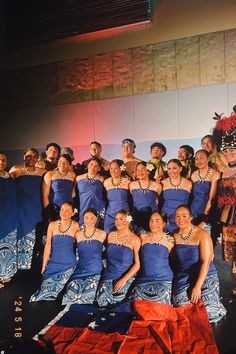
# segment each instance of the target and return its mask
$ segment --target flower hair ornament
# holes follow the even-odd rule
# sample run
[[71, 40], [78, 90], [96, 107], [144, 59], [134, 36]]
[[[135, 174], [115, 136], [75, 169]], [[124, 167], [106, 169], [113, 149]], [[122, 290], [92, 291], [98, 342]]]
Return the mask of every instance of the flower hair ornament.
[[146, 166], [147, 170], [150, 172], [154, 170], [155, 168], [155, 166], [151, 163], [147, 163]]
[[78, 209], [76, 208], [74, 208], [74, 215], [78, 213]]
[[128, 223], [132, 222], [133, 219], [131, 215], [127, 215], [126, 218], [126, 220]]
[[218, 114], [215, 111], [215, 117], [212, 118], [216, 120], [216, 125], [213, 131], [213, 136], [216, 142], [223, 150], [225, 149], [229, 149], [236, 148], [236, 105], [235, 105], [229, 117], [224, 116], [224, 113]]
[[125, 172], [126, 168], [126, 167], [123, 163], [120, 167], [120, 171], [123, 172]]

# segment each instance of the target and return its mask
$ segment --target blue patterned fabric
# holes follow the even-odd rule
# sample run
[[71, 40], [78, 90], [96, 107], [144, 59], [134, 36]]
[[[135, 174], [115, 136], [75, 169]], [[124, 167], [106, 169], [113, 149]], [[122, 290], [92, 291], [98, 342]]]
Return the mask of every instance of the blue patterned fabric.
[[70, 303], [91, 304], [94, 302], [96, 294], [102, 268], [102, 250], [103, 244], [98, 240], [93, 240], [89, 241], [80, 241], [77, 245], [79, 260], [77, 265], [71, 277], [62, 300], [62, 304]]
[[128, 199], [128, 195], [129, 191], [127, 189], [121, 188], [112, 188], [114, 189], [109, 189], [107, 192], [107, 197], [109, 204], [105, 215], [104, 226], [104, 230], [108, 233], [114, 230], [115, 226], [115, 216], [118, 211], [123, 210], [129, 210]]
[[165, 231], [170, 232], [174, 231], [177, 227], [176, 223], [175, 222], [175, 211], [178, 206], [182, 204], [188, 205], [189, 197], [189, 192], [185, 190], [181, 189], [167, 189], [163, 191], [163, 198], [164, 202], [163, 204], [162, 211], [166, 213], [168, 217], [168, 222], [165, 228]]
[[134, 220], [134, 226], [135, 232], [139, 234], [139, 233], [150, 230], [149, 229], [149, 222], [150, 216], [153, 211], [158, 211], [159, 209], [158, 204], [157, 206], [158, 198], [158, 193], [152, 190], [148, 189], [145, 190], [141, 189], [133, 189], [131, 192], [132, 197], [133, 201], [133, 209], [132, 213]]
[[171, 298], [172, 282], [170, 281], [151, 281], [143, 283], [137, 285], [134, 289], [131, 295], [132, 299], [137, 300], [144, 300], [149, 301], [158, 302], [171, 305]]
[[99, 215], [98, 223], [98, 227], [102, 228], [105, 214], [105, 202], [103, 198], [104, 189], [103, 184], [100, 180], [94, 179], [85, 179], [78, 180], [77, 184], [79, 195], [80, 205], [79, 220], [79, 224], [82, 225], [83, 223], [83, 216], [84, 212], [87, 208], [91, 208], [91, 207], [96, 209]]
[[72, 191], [74, 186], [74, 182], [72, 180], [66, 179], [54, 179], [53, 181], [52, 179], [51, 187], [53, 191], [53, 202], [57, 207], [61, 207], [61, 206], [63, 203], [68, 201], [73, 202], [72, 193]]
[[42, 177], [33, 175], [25, 175], [15, 178], [16, 185], [17, 199], [17, 204], [19, 220], [19, 223], [17, 231], [17, 240], [18, 238], [17, 247], [17, 257], [18, 269], [30, 269], [31, 265], [36, 235], [36, 225], [41, 222], [42, 218], [41, 188]]
[[1, 218], [0, 229], [0, 282], [4, 281], [12, 277], [16, 273], [17, 269], [16, 249], [17, 241], [17, 225], [18, 219], [16, 203], [16, 195], [15, 182], [11, 177], [4, 178], [0, 177], [0, 214]]
[[[174, 306], [181, 306], [190, 303], [189, 296], [191, 288], [194, 286], [198, 277], [200, 268], [199, 249], [198, 245], [187, 245], [179, 244], [175, 246], [175, 251], [178, 263], [176, 273], [174, 277], [173, 288], [173, 302]], [[211, 262], [208, 272], [207, 276], [202, 286], [201, 291], [202, 292], [201, 297], [206, 307], [208, 314], [210, 322], [217, 322], [225, 315], [226, 311], [224, 307], [221, 303], [219, 297], [219, 281], [217, 273], [213, 262]]]
[[194, 182], [193, 185], [193, 200], [191, 206], [191, 214], [192, 214], [194, 218], [196, 218], [202, 214], [204, 213], [209, 196], [210, 193], [211, 183], [210, 181], [204, 181], [202, 182]]
[[97, 295], [97, 302], [100, 307], [104, 307], [108, 305], [114, 304], [120, 302], [125, 299], [129, 289], [134, 280], [134, 278], [130, 278], [119, 292], [114, 293], [113, 290], [114, 280], [110, 279], [102, 281], [100, 283]]
[[50, 260], [48, 262], [45, 272], [43, 276], [43, 280], [40, 289], [36, 291], [36, 293], [32, 295], [30, 300], [31, 302], [35, 301], [48, 300], [48, 301], [56, 299], [60, 291], [62, 290], [72, 274], [74, 270], [76, 263], [76, 259], [73, 250], [74, 238], [68, 235], [54, 235], [52, 238], [52, 244]]

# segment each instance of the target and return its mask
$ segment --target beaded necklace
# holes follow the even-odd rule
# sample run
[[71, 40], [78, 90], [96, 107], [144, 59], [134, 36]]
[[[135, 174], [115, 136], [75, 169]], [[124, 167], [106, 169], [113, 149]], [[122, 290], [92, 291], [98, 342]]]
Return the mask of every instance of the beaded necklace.
[[160, 245], [162, 242], [164, 238], [165, 234], [163, 233], [161, 238], [157, 241], [154, 240], [154, 237], [152, 232], [150, 232], [150, 244], [155, 244]]
[[57, 171], [59, 175], [62, 179], [66, 179], [67, 175], [68, 177], [69, 171], [67, 171], [67, 172], [64, 176], [60, 171], [58, 167], [57, 170]]
[[197, 182], [201, 183], [207, 181], [207, 179], [210, 173], [210, 168], [209, 166], [206, 172], [205, 176], [201, 176], [200, 170], [197, 170], [198, 180]]
[[23, 169], [24, 170], [24, 174], [27, 175], [37, 175], [37, 168], [36, 166], [34, 171], [29, 171], [25, 165]]
[[192, 227], [186, 236], [184, 236], [180, 231], [179, 236], [179, 238], [182, 242], [187, 243], [192, 237], [193, 232], [193, 228]]
[[86, 174], [86, 178], [85, 178], [87, 182], [91, 184], [95, 183], [97, 179], [96, 178], [96, 177], [89, 178], [88, 175], [89, 174]]
[[0, 172], [0, 177], [3, 178], [8, 178], [9, 177], [9, 173], [5, 171], [1, 171], [3, 172]]
[[70, 220], [70, 222], [67, 228], [63, 231], [62, 232], [61, 225], [61, 220], [59, 220], [58, 227], [59, 234], [66, 234], [69, 230], [70, 229], [72, 224], [72, 220]]
[[91, 235], [87, 235], [86, 232], [86, 227], [84, 227], [83, 230], [83, 235], [84, 241], [88, 242], [86, 243], [90, 242], [91, 242], [91, 241], [94, 237], [96, 233], [96, 228], [94, 228], [94, 230], [92, 234]]
[[138, 189], [140, 193], [145, 193], [149, 192], [150, 188], [151, 182], [152, 181], [148, 180], [148, 186], [145, 188], [142, 187], [140, 180], [138, 180]]
[[180, 179], [178, 183], [177, 184], [173, 184], [173, 183], [170, 177], [169, 178], [169, 182], [172, 190], [173, 189], [179, 189], [177, 188], [181, 187], [182, 180], [182, 176], [180, 176]]
[[119, 188], [121, 185], [122, 181], [122, 177], [120, 177], [119, 181], [116, 185], [114, 182], [114, 180], [112, 176], [111, 179], [111, 183], [114, 188]]
[[119, 240], [118, 236], [118, 232], [114, 232], [114, 241], [115, 241], [114, 243], [119, 246], [122, 246], [128, 243], [126, 242], [129, 240], [130, 232], [129, 232], [125, 235], [123, 240]]

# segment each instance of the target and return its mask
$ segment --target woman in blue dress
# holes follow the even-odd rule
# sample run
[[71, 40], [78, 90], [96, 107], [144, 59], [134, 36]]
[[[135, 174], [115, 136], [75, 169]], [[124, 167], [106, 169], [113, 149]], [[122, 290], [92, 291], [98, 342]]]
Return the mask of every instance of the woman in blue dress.
[[107, 246], [106, 250], [107, 258], [106, 256], [107, 265], [102, 275], [97, 295], [97, 302], [100, 307], [102, 307], [122, 301], [126, 296], [129, 289], [134, 280], [134, 277], [140, 267], [139, 256], [140, 240], [130, 229], [130, 223], [132, 218], [129, 212], [121, 210], [116, 215], [115, 219], [116, 231], [111, 232], [108, 236]]
[[104, 223], [104, 230], [108, 233], [115, 229], [115, 217], [116, 213], [120, 210], [129, 210], [128, 197], [129, 199], [129, 184], [130, 182], [128, 178], [122, 175], [125, 168], [122, 160], [115, 159], [110, 164], [110, 171], [111, 177], [104, 181], [104, 186], [107, 192], [108, 205], [105, 216]]
[[167, 219], [165, 215], [158, 211], [154, 211], [151, 216], [149, 224], [150, 232], [141, 235], [140, 264], [140, 271], [136, 280], [136, 285], [132, 293], [132, 298], [137, 299], [164, 303], [171, 305], [171, 296], [173, 273], [169, 264], [169, 255], [174, 245], [174, 239], [170, 236], [164, 233], [164, 227]]
[[174, 306], [178, 307], [190, 303], [196, 303], [201, 299], [205, 305], [210, 322], [217, 322], [226, 314], [226, 310], [219, 300], [219, 281], [216, 269], [213, 263], [213, 247], [211, 239], [208, 233], [200, 227], [192, 225], [190, 210], [187, 206], [181, 205], [176, 210], [176, 223], [179, 228], [178, 232], [174, 234], [175, 242], [175, 249], [176, 263], [173, 287], [173, 300]]
[[87, 168], [87, 173], [77, 176], [76, 180], [79, 197], [80, 206], [79, 219], [79, 224], [82, 225], [83, 223], [83, 217], [85, 210], [89, 208], [93, 208], [97, 210], [98, 214], [98, 227], [103, 228], [104, 219], [105, 213], [105, 194], [104, 196], [105, 190], [103, 184], [104, 179], [99, 173], [101, 166], [101, 162], [98, 158], [92, 157], [89, 161]]
[[175, 210], [179, 205], [184, 204], [188, 204], [190, 194], [192, 187], [192, 182], [186, 178], [181, 176], [182, 167], [181, 162], [177, 159], [172, 159], [168, 162], [167, 169], [168, 177], [162, 181], [163, 189], [163, 204], [162, 211], [167, 214], [168, 218], [168, 222], [165, 228], [165, 232], [173, 232], [177, 227], [175, 221]]
[[9, 173], [5, 170], [7, 166], [7, 158], [6, 153], [0, 152], [0, 213], [1, 217], [0, 232], [0, 288], [4, 286], [4, 284], [10, 281], [12, 277], [17, 271], [17, 261], [16, 257], [17, 241], [17, 218], [16, 197], [16, 193], [15, 184], [14, 180], [10, 177]]
[[205, 229], [210, 232], [209, 215], [214, 198], [216, 194], [217, 189], [217, 185], [220, 175], [216, 170], [209, 167], [208, 163], [209, 153], [205, 150], [200, 150], [196, 152], [195, 159], [195, 165], [198, 169], [192, 174], [191, 179], [193, 183], [193, 199], [191, 205], [191, 213], [193, 217], [193, 224], [197, 225]]
[[106, 232], [96, 228], [97, 218], [97, 211], [93, 208], [88, 208], [84, 214], [84, 228], [76, 233], [75, 239], [76, 237], [79, 261], [68, 283], [62, 300], [62, 304], [72, 303], [85, 304], [92, 304], [94, 303], [98, 285], [103, 266], [102, 263], [102, 255], [103, 243], [106, 237]]
[[18, 269], [27, 270], [31, 268], [34, 247], [36, 240], [39, 236], [39, 225], [42, 220], [42, 212], [41, 191], [42, 177], [46, 170], [36, 167], [39, 156], [38, 152], [35, 148], [30, 148], [24, 152], [24, 165], [14, 165], [9, 172], [11, 176], [15, 179], [16, 187], [16, 192], [18, 215], [17, 242], [17, 263]]
[[149, 172], [148, 167], [146, 162], [142, 161], [137, 164], [136, 171], [137, 180], [130, 183], [130, 191], [132, 196], [133, 204], [133, 209], [132, 213], [134, 220], [134, 229], [137, 234], [145, 232], [149, 230], [149, 222], [150, 216], [153, 211], [159, 210], [158, 202], [159, 204], [158, 198], [161, 192], [162, 188], [161, 184], [149, 179]]
[[42, 195], [43, 205], [45, 212], [47, 221], [55, 220], [59, 218], [59, 211], [62, 204], [67, 201], [73, 202], [73, 197], [75, 197], [75, 178], [76, 176], [72, 169], [72, 160], [69, 154], [64, 154], [59, 157], [57, 168], [54, 170], [47, 172], [44, 177], [42, 188]]
[[44, 251], [42, 267], [41, 273], [43, 276], [41, 287], [30, 297], [30, 302], [45, 300], [50, 301], [56, 300], [59, 294], [69, 279], [75, 268], [76, 264], [76, 258], [74, 252], [74, 246], [75, 236], [79, 229], [79, 224], [71, 219], [74, 214], [74, 209], [71, 202], [64, 202], [60, 209], [60, 219], [49, 224], [46, 243]]

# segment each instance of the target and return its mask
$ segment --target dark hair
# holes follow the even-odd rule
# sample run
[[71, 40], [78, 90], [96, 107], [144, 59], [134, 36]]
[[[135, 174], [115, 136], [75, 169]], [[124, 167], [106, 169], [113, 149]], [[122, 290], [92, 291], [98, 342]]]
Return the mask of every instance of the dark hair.
[[184, 208], [190, 212], [188, 213], [192, 216], [190, 207], [189, 206], [185, 204], [183, 204], [179, 205], [177, 208], [176, 206], [175, 212], [175, 214], [177, 210], [181, 208]]
[[37, 149], [30, 147], [31, 148], [27, 148], [24, 152], [24, 156], [28, 151], [31, 151], [29, 150], [35, 151], [33, 152], [39, 156], [39, 153]]
[[167, 151], [167, 150], [165, 146], [163, 144], [159, 142], [154, 142], [150, 147], [151, 152], [153, 148], [156, 147], [162, 150], [164, 154], [162, 155], [165, 156]]
[[135, 152], [136, 146], [135, 142], [131, 139], [129, 138], [125, 138], [124, 140], [123, 138], [122, 145], [125, 144], [127, 144], [133, 147], [133, 152]]
[[[122, 209], [118, 211], [117, 211], [115, 215], [116, 218], [117, 214], [121, 214], [127, 217], [127, 216], [131, 216], [131, 215], [130, 211]], [[133, 224], [132, 220], [130, 223], [129, 221], [129, 229], [132, 230]]]
[[203, 149], [198, 150], [195, 154], [195, 156], [196, 158], [196, 154], [200, 152], [204, 153], [208, 159], [210, 155], [208, 151]]
[[66, 159], [69, 163], [71, 166], [72, 162], [72, 159], [70, 155], [68, 154], [63, 154], [61, 155], [60, 155], [59, 159], [62, 157]]
[[222, 134], [221, 132], [217, 131], [217, 129], [213, 129], [213, 135], [209, 134], [204, 136], [201, 140], [201, 144], [202, 144], [204, 139], [207, 138], [211, 141], [211, 142], [216, 148], [219, 153], [220, 150]]
[[7, 159], [7, 154], [5, 152], [1, 151], [0, 150], [0, 155], [4, 155]]
[[192, 146], [188, 145], [182, 145], [178, 148], [180, 149], [184, 149], [187, 153], [188, 157], [187, 155], [187, 159], [191, 159], [194, 155], [194, 150]]
[[98, 215], [97, 210], [96, 209], [91, 207], [92, 208], [88, 208], [84, 211], [83, 215], [84, 217], [86, 213], [92, 213], [97, 219]]
[[157, 211], [154, 211], [151, 213], [149, 221], [150, 221], [150, 220], [152, 216], [152, 215], [157, 214], [162, 218], [163, 222], [167, 223], [168, 219], [168, 217], [166, 213], [165, 212], [156, 210]]
[[96, 161], [98, 164], [100, 168], [102, 165], [102, 163], [100, 159], [94, 156], [90, 158], [87, 162], [87, 169], [89, 164], [91, 161]]
[[93, 144], [97, 145], [101, 150], [102, 147], [100, 143], [96, 141], [93, 141], [90, 143], [90, 146]]
[[181, 160], [175, 159], [170, 159], [167, 164], [168, 167], [169, 163], [173, 162], [174, 163], [178, 165], [180, 167], [182, 167], [182, 165], [180, 161]]
[[145, 161], [141, 161], [137, 163], [139, 164], [136, 165], [136, 170], [138, 166], [141, 165], [145, 167], [146, 169], [147, 167], [147, 163]]
[[73, 202], [69, 201], [65, 201], [65, 203], [64, 201], [60, 207], [61, 210], [61, 207], [65, 204], [70, 205], [72, 209], [73, 210], [74, 210], [74, 206]]
[[48, 143], [46, 146], [46, 151], [52, 146], [56, 148], [58, 150], [58, 154], [59, 156], [61, 152], [61, 148], [57, 143], [51, 142], [53, 143]]

